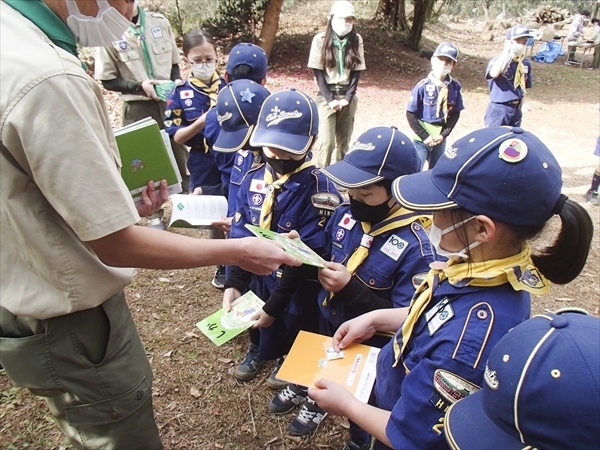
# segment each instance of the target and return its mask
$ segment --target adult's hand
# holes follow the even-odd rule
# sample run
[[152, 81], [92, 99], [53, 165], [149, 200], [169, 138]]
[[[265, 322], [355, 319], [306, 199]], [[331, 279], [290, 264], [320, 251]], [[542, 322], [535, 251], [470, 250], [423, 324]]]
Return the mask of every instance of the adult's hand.
[[335, 111], [337, 111], [341, 108], [339, 106], [339, 102], [338, 100], [334, 100], [328, 103], [328, 104], [331, 109]]
[[144, 80], [142, 83], [142, 88], [147, 97], [151, 98], [154, 100], [158, 101], [159, 99], [154, 87], [159, 81], [157, 80]]
[[167, 186], [167, 180], [160, 180], [159, 191], [156, 191], [153, 181], [149, 181], [147, 185], [142, 192], [142, 204], [137, 207], [138, 214], [143, 217], [151, 216], [157, 212], [168, 199]]
[[229, 288], [225, 289], [223, 296], [222, 307], [226, 310], [224, 311], [229, 312], [231, 310], [231, 306], [232, 302], [241, 296], [241, 293], [236, 289], [232, 287]]
[[349, 102], [345, 99], [343, 99], [338, 101], [338, 110], [342, 110], [345, 107], [349, 105]]
[[255, 237], [247, 237], [249, 238], [236, 239], [240, 245], [244, 247], [243, 251], [238, 253], [239, 259], [236, 264], [245, 270], [252, 272], [259, 275], [268, 275], [279, 268], [283, 264], [294, 266], [299, 266], [303, 263], [299, 259], [284, 251], [279, 244], [268, 240]]

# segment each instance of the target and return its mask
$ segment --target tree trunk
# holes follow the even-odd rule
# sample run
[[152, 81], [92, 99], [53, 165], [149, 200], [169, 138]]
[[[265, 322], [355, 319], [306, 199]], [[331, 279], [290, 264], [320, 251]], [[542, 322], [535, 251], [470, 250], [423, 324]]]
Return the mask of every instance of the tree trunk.
[[413, 23], [408, 38], [408, 47], [412, 50], [417, 50], [421, 39], [425, 23], [431, 10], [433, 4], [433, 0], [414, 0], [414, 14]]
[[402, 31], [407, 31], [409, 28], [406, 11], [405, 0], [397, 0], [397, 10], [398, 20], [397, 18], [398, 28]]
[[268, 58], [272, 50], [278, 29], [280, 15], [283, 3], [283, 0], [270, 0], [265, 10], [263, 25], [260, 33], [258, 45], [263, 48]]

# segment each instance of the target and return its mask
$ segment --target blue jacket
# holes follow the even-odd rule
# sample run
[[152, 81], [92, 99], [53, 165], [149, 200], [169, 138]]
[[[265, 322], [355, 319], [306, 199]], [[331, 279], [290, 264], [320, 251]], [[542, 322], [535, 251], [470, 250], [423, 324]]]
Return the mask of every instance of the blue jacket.
[[[450, 404], [481, 386], [489, 353], [498, 340], [512, 328], [529, 318], [531, 305], [529, 292], [515, 291], [509, 283], [493, 287], [454, 287], [446, 279], [435, 291], [429, 307], [415, 325], [413, 335], [398, 363], [394, 368], [394, 352], [392, 342], [385, 346], [380, 352], [377, 363], [377, 377], [375, 389], [376, 405], [381, 408], [392, 412], [386, 427], [386, 435], [395, 448], [448, 449], [443, 430], [444, 414]], [[402, 347], [400, 328], [395, 338]], [[388, 449], [385, 445], [378, 442], [375, 449]]]
[[[520, 87], [514, 88], [514, 78], [517, 66], [517, 62], [513, 60], [504, 72], [496, 78], [488, 78], [488, 74], [497, 58], [494, 58], [489, 61], [486, 71], [486, 76], [490, 92], [490, 101], [494, 103], [504, 103], [522, 99], [526, 93]], [[523, 60], [525, 72], [525, 82], [526, 88], [531, 88], [532, 84], [532, 80], [531, 65], [528, 59]]]
[[[323, 306], [324, 301], [329, 295], [328, 291], [321, 289], [318, 300], [322, 314], [331, 325], [331, 330], [335, 330], [344, 322], [373, 309], [408, 306], [416, 289], [429, 271], [429, 265], [434, 259], [427, 233], [419, 219], [400, 228], [390, 230], [374, 237], [367, 256], [357, 269], [353, 277], [365, 287], [382, 300], [375, 306], [366, 294], [352, 300], [352, 306], [344, 294], [346, 287], [352, 289], [350, 283]], [[352, 217], [349, 204], [345, 204], [337, 208], [328, 224], [325, 232], [324, 259], [347, 265], [349, 258], [360, 245], [364, 233], [361, 224]], [[382, 221], [370, 230], [374, 231], [390, 222]], [[412, 212], [401, 218], [417, 215]]]
[[213, 147], [220, 133], [221, 129], [216, 108], [212, 108], [208, 113], [206, 119], [204, 131], [206, 143], [220, 173], [222, 183], [229, 186], [233, 163], [235, 158], [235, 152], [231, 153], [219, 152], [213, 150]]

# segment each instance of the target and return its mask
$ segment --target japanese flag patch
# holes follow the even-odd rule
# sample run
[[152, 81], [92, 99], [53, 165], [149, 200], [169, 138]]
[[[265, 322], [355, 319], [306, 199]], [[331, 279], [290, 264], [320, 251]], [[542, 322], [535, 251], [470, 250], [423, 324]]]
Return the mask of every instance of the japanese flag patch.
[[194, 93], [193, 90], [189, 89], [187, 90], [181, 90], [180, 93], [180, 98], [183, 99], [192, 98], [194, 97]]
[[395, 235], [391, 235], [385, 243], [381, 248], [380, 251], [393, 260], [397, 261], [402, 254], [404, 250], [408, 247], [408, 242], [405, 240]]
[[356, 220], [352, 218], [351, 214], [346, 213], [341, 219], [338, 225], [343, 228], [349, 230], [351, 230], [354, 226], [356, 224]]
[[266, 184], [264, 180], [252, 179], [250, 189], [251, 192], [255, 192], [263, 194], [266, 194], [267, 190], [266, 188]]

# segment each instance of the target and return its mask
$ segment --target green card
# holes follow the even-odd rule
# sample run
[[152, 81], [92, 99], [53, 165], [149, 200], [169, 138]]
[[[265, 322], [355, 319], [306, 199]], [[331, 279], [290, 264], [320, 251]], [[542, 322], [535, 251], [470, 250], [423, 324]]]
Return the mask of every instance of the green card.
[[283, 250], [291, 254], [301, 260], [305, 264], [322, 268], [326, 267], [325, 262], [321, 257], [299, 239], [298, 238], [292, 239], [284, 235], [252, 225], [246, 223], [245, 227], [257, 236], [277, 242], [282, 246]]
[[233, 302], [231, 311], [226, 312], [223, 308], [200, 321], [196, 325], [212, 342], [219, 346], [228, 341], [253, 325], [255, 322], [248, 319], [255, 313], [262, 308], [265, 303], [250, 290]]

